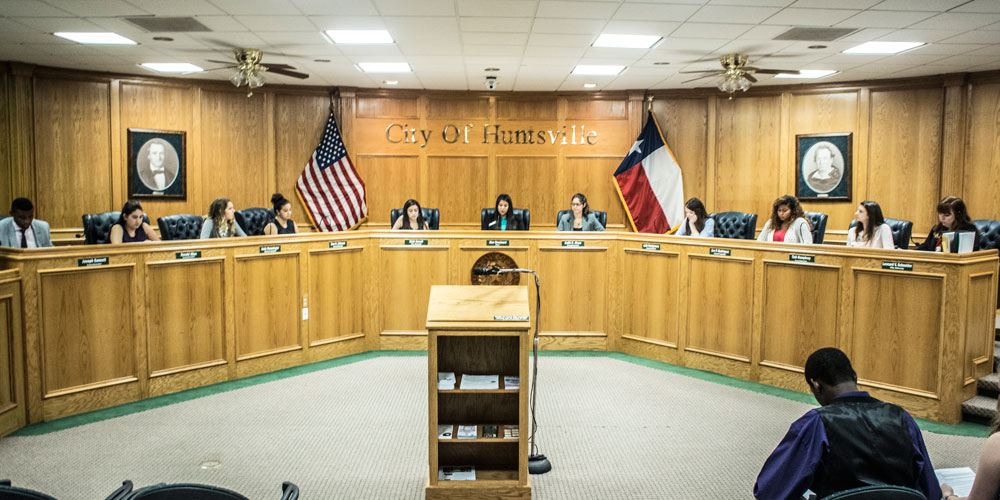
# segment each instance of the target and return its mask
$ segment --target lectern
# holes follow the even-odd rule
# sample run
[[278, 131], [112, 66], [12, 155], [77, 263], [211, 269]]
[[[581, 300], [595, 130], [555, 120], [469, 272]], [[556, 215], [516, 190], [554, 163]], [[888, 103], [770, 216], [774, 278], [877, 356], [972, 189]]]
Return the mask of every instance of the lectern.
[[[529, 385], [528, 356], [531, 341], [527, 287], [516, 286], [439, 286], [431, 288], [427, 317], [428, 343], [429, 476], [426, 491], [426, 500], [447, 499], [530, 499], [531, 493], [528, 469], [528, 389]], [[496, 375], [498, 381], [497, 388], [461, 389], [463, 375]], [[454, 467], [473, 467], [475, 479], [460, 480], [463, 474], [448, 474], [449, 479], [438, 479], [445, 467], [450, 473]], [[439, 373], [455, 373], [455, 389], [438, 389]], [[459, 438], [459, 426], [475, 427], [475, 437]], [[505, 436], [504, 429], [511, 429], [517, 425], [517, 437]], [[515, 388], [510, 378], [505, 385], [505, 377], [520, 377]], [[497, 436], [486, 436], [483, 431], [495, 431]]]

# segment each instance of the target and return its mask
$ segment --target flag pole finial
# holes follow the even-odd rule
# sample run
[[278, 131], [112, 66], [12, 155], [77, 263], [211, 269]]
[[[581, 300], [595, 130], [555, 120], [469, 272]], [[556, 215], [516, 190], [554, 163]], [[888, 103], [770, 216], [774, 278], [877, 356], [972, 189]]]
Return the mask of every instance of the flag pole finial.
[[652, 110], [652, 105], [654, 98], [654, 96], [650, 95], [648, 96], [647, 97], [647, 110], [651, 112]]

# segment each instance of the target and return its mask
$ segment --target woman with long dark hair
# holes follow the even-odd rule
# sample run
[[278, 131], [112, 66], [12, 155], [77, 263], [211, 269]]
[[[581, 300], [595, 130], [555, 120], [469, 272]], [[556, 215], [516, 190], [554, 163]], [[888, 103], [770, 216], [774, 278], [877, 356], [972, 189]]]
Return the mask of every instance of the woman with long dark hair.
[[679, 236], [695, 236], [707, 238], [714, 238], [714, 219], [710, 218], [704, 205], [699, 198], [691, 198], [685, 204], [685, 220], [683, 221], [675, 234]]
[[581, 193], [575, 193], [571, 199], [571, 209], [569, 213], [563, 215], [558, 222], [557, 227], [558, 231], [604, 231], [605, 229], [597, 219], [596, 215], [591, 212], [586, 196]]
[[224, 198], [220, 198], [213, 201], [210, 207], [208, 216], [204, 220], [200, 237], [202, 239], [226, 237], [243, 237], [247, 236], [245, 232], [235, 220], [235, 211], [234, 204], [228, 199]]
[[811, 232], [812, 228], [811, 224], [805, 215], [804, 210], [796, 197], [789, 195], [785, 195], [778, 198], [773, 202], [771, 215], [757, 239], [759, 241], [770, 241], [792, 243], [811, 244], [813, 241]]
[[938, 224], [932, 227], [925, 241], [916, 249], [926, 251], [942, 251], [941, 244], [942, 234], [948, 232], [974, 232], [973, 251], [979, 250], [980, 240], [980, 235], [976, 227], [972, 222], [963, 199], [956, 197], [950, 196], [941, 200], [937, 206]]
[[143, 218], [144, 212], [139, 202], [129, 200], [123, 207], [116, 223], [111, 227], [110, 238], [110, 242], [114, 244], [121, 243], [129, 243], [151, 241], [159, 241], [160, 237]]
[[515, 230], [520, 230], [520, 224], [517, 218], [513, 216], [514, 210], [511, 198], [508, 194], [501, 194], [496, 198], [495, 212], [492, 218], [488, 221], [487, 230], [498, 230], [502, 231]]
[[852, 247], [883, 248], [891, 249], [895, 248], [890, 227], [886, 224], [879, 203], [872, 201], [862, 201], [855, 214], [857, 223], [849, 229], [847, 237], [847, 246]]
[[275, 214], [274, 218], [268, 222], [264, 229], [264, 235], [294, 234], [298, 231], [294, 221], [290, 219], [292, 212], [291, 202], [280, 193], [276, 193], [272, 195], [271, 200]]
[[409, 199], [404, 203], [403, 212], [396, 220], [392, 228], [394, 230], [425, 230], [429, 229], [428, 225], [422, 214], [422, 209], [418, 202], [414, 199]]

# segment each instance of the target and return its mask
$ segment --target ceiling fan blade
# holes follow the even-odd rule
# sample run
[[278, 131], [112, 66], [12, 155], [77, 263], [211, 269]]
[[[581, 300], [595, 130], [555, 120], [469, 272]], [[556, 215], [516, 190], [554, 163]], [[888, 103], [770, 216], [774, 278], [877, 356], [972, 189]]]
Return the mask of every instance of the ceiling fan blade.
[[269, 69], [277, 68], [293, 70], [296, 68], [288, 64], [280, 63], [260, 63]]
[[235, 65], [229, 64], [231, 65], [224, 66], [205, 69], [204, 71], [208, 72], [209, 71], [213, 71], [227, 69], [233, 69], [238, 67], [239, 66]]
[[751, 82], [753, 83], [757, 83], [759, 81], [750, 73], [744, 73], [743, 76], [745, 78]]
[[295, 78], [302, 79], [306, 79], [310, 76], [307, 74], [283, 68], [273, 68], [266, 64], [263, 66], [268, 66], [268, 72], [279, 74]]
[[771, 69], [755, 69], [754, 72], [761, 74], [793, 74], [797, 75], [801, 73], [797, 70], [793, 70]]
[[711, 75], [706, 75], [698, 77], [685, 81], [681, 82], [683, 83], [687, 83], [707, 78], [717, 76], [713, 74]]
[[683, 74], [687, 74], [706, 73], [722, 73], [722, 71], [716, 70], [701, 70], [697, 71], [681, 71], [677, 73]]
[[232, 60], [228, 61], [210, 60], [207, 60], [205, 61], [219, 64], [224, 64], [233, 65], [233, 61]]

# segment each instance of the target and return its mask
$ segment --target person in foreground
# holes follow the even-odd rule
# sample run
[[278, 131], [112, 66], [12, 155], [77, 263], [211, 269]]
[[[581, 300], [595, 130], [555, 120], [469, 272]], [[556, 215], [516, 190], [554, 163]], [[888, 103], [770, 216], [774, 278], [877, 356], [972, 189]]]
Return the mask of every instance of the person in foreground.
[[895, 248], [892, 236], [892, 230], [885, 222], [879, 203], [872, 201], [862, 201], [855, 214], [857, 223], [848, 230], [847, 247], [854, 247], [881, 248], [890, 249]]
[[973, 251], [978, 251], [980, 247], [980, 235], [975, 225], [971, 220], [963, 200], [957, 197], [950, 196], [941, 200], [937, 206], [937, 212], [939, 223], [932, 227], [925, 241], [917, 247], [917, 250], [941, 252], [941, 233], [956, 231], [962, 232], [966, 231], [974, 233], [973, 246]]
[[995, 500], [1000, 497], [1000, 432], [1000, 413], [993, 418], [990, 431], [990, 436], [987, 440], [982, 451], [975, 477], [969, 496], [961, 497], [955, 494], [953, 488], [945, 483], [941, 483], [942, 500]]
[[581, 193], [577, 193], [572, 196], [571, 201], [571, 211], [560, 218], [557, 227], [558, 231], [605, 231], [605, 229], [597, 219], [596, 215], [591, 212], [585, 195]]
[[804, 210], [796, 197], [789, 195], [785, 195], [776, 199], [773, 203], [770, 217], [764, 226], [757, 240], [762, 241], [809, 244], [813, 242], [811, 224], [805, 214]]
[[675, 234], [679, 236], [694, 236], [706, 238], [710, 238], [714, 237], [714, 219], [710, 218], [704, 205], [699, 198], [691, 198], [685, 204], [685, 219]]
[[884, 484], [908, 487], [922, 491], [928, 500], [941, 499], [941, 491], [919, 429], [910, 415], [900, 407], [873, 398], [857, 388], [857, 376], [846, 354], [835, 348], [821, 348], [810, 355], [805, 366], [805, 377], [811, 391], [822, 407], [811, 410], [792, 424], [784, 437], [765, 462], [753, 488], [753, 495], [760, 500], [792, 500], [801, 498], [806, 490], [811, 490], [820, 499], [839, 491], [871, 485]]
[[404, 204], [403, 209], [403, 213], [398, 217], [393, 225], [392, 230], [425, 230], [429, 229], [428, 225], [422, 214], [422, 209], [419, 204], [415, 199], [408, 199]]
[[235, 220], [235, 211], [234, 204], [228, 199], [224, 198], [220, 198], [213, 201], [210, 206], [209, 213], [203, 224], [200, 239], [227, 237], [243, 237], [247, 236], [245, 232]]
[[11, 217], [0, 221], [0, 246], [15, 248], [31, 248], [52, 247], [48, 223], [33, 218], [33, 204], [28, 198], [18, 198], [12, 201], [10, 213]]
[[110, 243], [114, 244], [123, 243], [133, 243], [151, 241], [160, 241], [160, 236], [143, 219], [144, 213], [140, 203], [136, 201], [127, 201], [123, 207], [118, 220], [110, 229]]
[[292, 212], [291, 202], [280, 193], [276, 193], [271, 196], [271, 201], [276, 215], [272, 220], [268, 222], [264, 229], [264, 235], [292, 234], [296, 233], [297, 229], [295, 223], [290, 219]]

